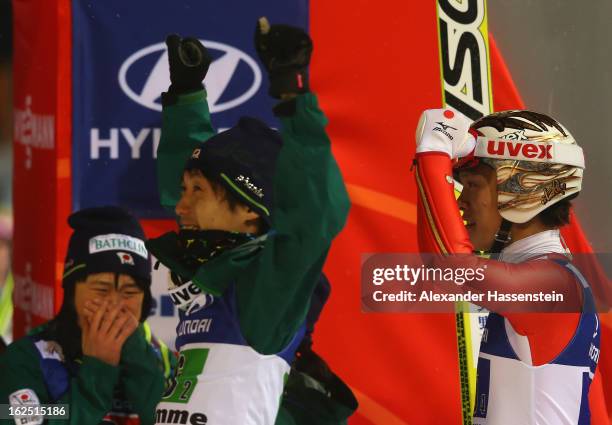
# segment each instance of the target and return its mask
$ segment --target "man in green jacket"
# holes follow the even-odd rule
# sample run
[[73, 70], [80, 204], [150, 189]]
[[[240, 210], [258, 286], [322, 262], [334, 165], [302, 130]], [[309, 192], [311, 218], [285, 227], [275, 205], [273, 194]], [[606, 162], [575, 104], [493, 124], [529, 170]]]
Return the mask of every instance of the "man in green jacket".
[[69, 420], [53, 416], [43, 417], [13, 417], [0, 422], [27, 425], [47, 423], [52, 424], [96, 425], [102, 423], [125, 424], [153, 424], [155, 407], [164, 390], [164, 374], [168, 378], [171, 371], [172, 355], [160, 341], [152, 337], [144, 321], [151, 308], [151, 264], [144, 242], [144, 234], [137, 220], [122, 209], [113, 207], [103, 207], [82, 210], [70, 216], [68, 222], [74, 230], [70, 240], [63, 274], [64, 300], [60, 311], [55, 318], [32, 331], [29, 335], [12, 343], [0, 357], [0, 404], [9, 404], [12, 408], [67, 404], [69, 408]]
[[177, 375], [156, 410], [157, 424], [177, 424], [271, 425], [275, 422], [286, 378], [296, 349], [304, 334], [306, 314], [331, 242], [344, 225], [350, 204], [340, 172], [332, 155], [325, 129], [326, 120], [308, 86], [306, 72], [312, 48], [311, 39], [300, 29], [279, 25], [271, 26], [263, 19], [259, 22], [255, 39], [256, 47], [270, 78], [270, 94], [282, 101], [273, 108], [281, 123], [280, 134], [255, 118], [242, 117], [234, 128], [218, 134], [213, 131], [202, 83], [210, 62], [206, 49], [196, 40], [170, 36], [167, 40], [172, 85], [162, 97], [163, 109], [162, 134], [157, 154], [158, 179], [162, 204], [175, 209], [180, 226], [179, 233], [171, 232], [146, 243], [152, 254], [171, 270], [172, 287], [169, 292], [179, 311], [176, 345], [180, 351]]

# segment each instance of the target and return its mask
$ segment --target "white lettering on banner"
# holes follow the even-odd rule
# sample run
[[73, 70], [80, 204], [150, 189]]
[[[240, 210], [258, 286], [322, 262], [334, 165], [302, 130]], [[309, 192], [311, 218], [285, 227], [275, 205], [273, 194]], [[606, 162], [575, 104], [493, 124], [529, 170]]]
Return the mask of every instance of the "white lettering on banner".
[[140, 158], [140, 149], [146, 138], [151, 131], [151, 128], [144, 128], [139, 132], [137, 137], [134, 137], [130, 130], [126, 128], [122, 128], [121, 133], [124, 137], [126, 141], [131, 147], [131, 151], [132, 159], [136, 159]]
[[31, 275], [31, 267], [30, 263], [26, 263], [25, 271], [26, 276], [22, 276], [16, 273], [14, 277], [15, 287], [14, 285], [13, 301], [15, 306], [28, 313], [38, 316], [43, 319], [48, 320], [53, 317], [53, 309], [54, 291], [52, 287], [41, 284], [32, 280]]
[[150, 150], [146, 150], [151, 153], [151, 158], [155, 159], [161, 136], [161, 128], [142, 128], [136, 133], [132, 132], [129, 128], [111, 128], [107, 131], [102, 131], [98, 128], [92, 128], [90, 131], [90, 159], [94, 160], [104, 158], [114, 160], [119, 159], [120, 155], [119, 145], [122, 140], [130, 147], [130, 155], [131, 159], [140, 159], [142, 150], [144, 144], [150, 142], [152, 146]]
[[32, 97], [28, 95], [25, 99], [25, 110], [21, 110], [17, 108], [14, 109], [14, 135], [17, 142], [25, 146], [50, 150], [54, 149], [55, 143], [55, 115], [48, 115], [36, 114], [32, 112]]
[[110, 139], [101, 139], [99, 135], [99, 131], [96, 127], [91, 130], [91, 140], [90, 159], [100, 159], [100, 149], [105, 148], [110, 149], [110, 159], [118, 159], [118, 129], [110, 129]]
[[50, 150], [54, 149], [55, 143], [55, 115], [48, 115], [36, 114], [32, 112], [32, 96], [27, 95], [25, 99], [25, 109], [22, 110], [15, 107], [13, 115], [14, 123], [14, 137], [17, 142], [25, 147], [25, 154], [24, 167], [31, 170], [32, 164], [32, 148]]

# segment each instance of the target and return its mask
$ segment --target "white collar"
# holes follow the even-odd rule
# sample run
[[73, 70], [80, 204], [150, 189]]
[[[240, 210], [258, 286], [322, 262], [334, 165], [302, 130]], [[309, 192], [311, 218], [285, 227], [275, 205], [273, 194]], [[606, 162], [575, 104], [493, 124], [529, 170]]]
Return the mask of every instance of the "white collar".
[[540, 232], [512, 243], [503, 249], [498, 260], [513, 263], [519, 263], [544, 254], [558, 253], [565, 255], [569, 255], [569, 250], [565, 247], [558, 229], [553, 229]]

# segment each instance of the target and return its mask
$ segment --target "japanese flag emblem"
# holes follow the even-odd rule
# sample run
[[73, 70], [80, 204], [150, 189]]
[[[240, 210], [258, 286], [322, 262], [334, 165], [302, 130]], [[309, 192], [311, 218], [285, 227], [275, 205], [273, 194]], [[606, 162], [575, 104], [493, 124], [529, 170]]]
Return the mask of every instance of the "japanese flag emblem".
[[121, 263], [122, 264], [126, 264], [134, 266], [135, 265], [133, 257], [132, 258], [131, 254], [123, 252], [118, 252], [117, 254]]
[[[25, 388], [12, 393], [8, 397], [10, 406], [15, 407], [37, 406], [41, 404], [36, 393], [33, 390]], [[41, 416], [30, 416], [18, 415], [14, 417], [16, 424], [23, 425], [41, 425], [45, 419]]]

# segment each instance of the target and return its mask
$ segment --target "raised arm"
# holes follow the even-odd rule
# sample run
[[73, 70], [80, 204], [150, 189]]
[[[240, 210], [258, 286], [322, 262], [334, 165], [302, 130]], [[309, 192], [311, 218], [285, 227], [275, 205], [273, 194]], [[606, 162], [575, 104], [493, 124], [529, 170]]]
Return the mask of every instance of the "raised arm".
[[[415, 160], [415, 175], [418, 193], [417, 211], [418, 217], [417, 233], [420, 251], [424, 253], [463, 254], [470, 254], [474, 250], [463, 222], [455, 197], [451, 158], [458, 153], [453, 153], [453, 148], [461, 150], [467, 141], [469, 122], [465, 117], [457, 116], [452, 122], [441, 113], [434, 115], [427, 110], [422, 116], [417, 129], [417, 148]], [[447, 121], [446, 126], [447, 130], [439, 123], [438, 119]]]
[[[248, 291], [241, 291], [247, 308], [241, 316], [242, 331], [261, 352], [272, 352], [283, 346], [293, 334], [305, 318], [312, 292], [319, 278], [331, 242], [344, 226], [350, 204], [340, 171], [332, 154], [329, 140], [324, 130], [325, 119], [313, 94], [305, 94], [282, 106], [290, 110], [294, 107], [296, 112], [281, 118], [284, 145], [279, 156], [275, 180], [275, 203], [273, 221], [274, 234], [269, 239], [258, 261], [255, 265], [255, 282], [243, 282]], [[265, 317], [264, 323], [255, 319]]]
[[166, 40], [169, 62], [171, 83], [168, 92], [162, 94], [163, 111], [162, 116], [162, 129], [160, 142], [157, 152], [157, 159], [156, 163], [160, 201], [164, 207], [173, 209], [180, 199], [180, 182], [184, 166], [194, 148], [200, 143], [207, 140], [215, 133], [210, 120], [210, 115], [206, 99], [206, 94], [202, 82], [208, 70], [211, 60], [205, 48], [197, 39], [191, 38], [182, 39], [177, 35], [170, 35]]
[[[256, 43], [260, 57], [270, 74], [270, 95], [287, 99], [275, 107], [275, 114], [280, 118], [283, 146], [278, 158], [275, 177], [274, 202], [272, 221], [273, 232], [257, 262], [252, 265], [253, 273], [245, 275], [239, 285], [239, 301], [242, 308], [240, 319], [242, 330], [249, 341], [258, 351], [271, 353], [277, 351], [291, 339], [304, 320], [310, 303], [310, 298], [318, 280], [331, 242], [344, 226], [350, 205], [343, 179], [332, 153], [330, 141], [325, 131], [326, 119], [319, 107], [316, 96], [308, 91], [306, 68], [312, 47], [309, 37], [300, 29], [280, 25], [271, 26], [267, 32], [260, 22]], [[282, 62], [286, 67], [273, 67]]]

